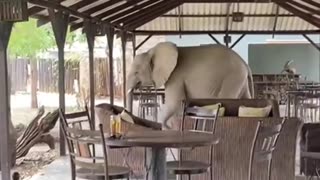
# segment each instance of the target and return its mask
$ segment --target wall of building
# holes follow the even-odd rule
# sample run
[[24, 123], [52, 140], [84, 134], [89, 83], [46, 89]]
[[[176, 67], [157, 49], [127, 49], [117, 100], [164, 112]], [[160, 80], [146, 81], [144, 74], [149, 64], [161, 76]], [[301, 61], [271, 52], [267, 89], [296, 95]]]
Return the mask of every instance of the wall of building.
[[249, 52], [248, 61], [253, 73], [264, 73], [268, 74], [272, 73], [280, 73], [282, 70], [285, 63], [290, 60], [295, 61], [290, 65], [296, 69], [297, 73], [302, 75], [302, 77], [306, 77], [308, 80], [319, 81], [319, 67], [320, 55], [319, 51], [315, 49], [312, 45], [308, 44], [252, 44], [248, 46]]
[[[308, 43], [304, 38], [303, 36], [297, 35], [277, 35], [273, 37], [271, 36], [273, 35], [247, 35], [233, 48], [247, 63], [248, 61], [248, 48], [249, 44], [255, 44], [268, 43], [268, 40], [288, 41], [298, 41]], [[176, 43], [179, 46], [198, 46], [202, 44], [215, 44], [215, 42], [207, 35], [186, 35], [181, 37], [177, 36], [166, 36], [166, 40], [169, 41]], [[320, 41], [320, 36], [318, 35], [310, 35], [310, 38], [319, 43]], [[223, 36], [225, 35], [215, 35], [215, 36], [219, 41], [219, 42], [223, 43]], [[236, 39], [241, 36], [239, 35], [236, 35], [232, 36], [232, 42], [236, 41]]]

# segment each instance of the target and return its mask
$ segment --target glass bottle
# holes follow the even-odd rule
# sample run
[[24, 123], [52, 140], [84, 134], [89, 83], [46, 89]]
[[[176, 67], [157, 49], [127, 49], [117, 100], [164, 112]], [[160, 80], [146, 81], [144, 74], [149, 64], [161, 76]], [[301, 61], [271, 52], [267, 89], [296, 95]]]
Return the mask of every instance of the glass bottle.
[[110, 136], [112, 136], [116, 135], [116, 121], [114, 115], [111, 115], [110, 118]]
[[115, 128], [116, 130], [115, 129], [116, 134], [120, 136], [121, 134], [121, 119], [120, 115], [117, 115], [116, 118], [116, 124]]

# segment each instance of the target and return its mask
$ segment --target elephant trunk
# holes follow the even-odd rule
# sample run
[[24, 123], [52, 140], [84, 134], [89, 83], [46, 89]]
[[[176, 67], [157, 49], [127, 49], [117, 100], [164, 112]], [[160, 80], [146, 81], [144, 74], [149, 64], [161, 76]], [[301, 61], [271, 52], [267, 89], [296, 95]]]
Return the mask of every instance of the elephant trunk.
[[127, 110], [130, 112], [132, 112], [133, 108], [133, 91], [136, 87], [139, 81], [133, 76], [128, 76], [126, 84], [127, 84], [126, 94], [127, 98], [127, 103], [126, 101], [127, 106]]

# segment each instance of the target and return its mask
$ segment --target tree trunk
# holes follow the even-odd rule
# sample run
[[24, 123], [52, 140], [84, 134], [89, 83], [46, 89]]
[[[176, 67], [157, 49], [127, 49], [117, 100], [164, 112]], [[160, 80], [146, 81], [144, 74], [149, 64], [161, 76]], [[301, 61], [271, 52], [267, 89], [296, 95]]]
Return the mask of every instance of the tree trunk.
[[37, 93], [38, 76], [37, 64], [37, 60], [36, 59], [32, 59], [30, 62], [31, 70], [31, 108], [38, 108]]

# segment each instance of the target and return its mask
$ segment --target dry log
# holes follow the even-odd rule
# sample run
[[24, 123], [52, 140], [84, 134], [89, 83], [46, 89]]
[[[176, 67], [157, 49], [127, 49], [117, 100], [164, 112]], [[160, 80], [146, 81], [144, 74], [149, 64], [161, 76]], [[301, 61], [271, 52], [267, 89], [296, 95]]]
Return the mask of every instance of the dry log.
[[43, 105], [39, 110], [37, 115], [28, 126], [21, 136], [18, 138], [16, 146], [16, 159], [20, 158], [25, 156], [33, 146], [39, 143], [44, 142], [49, 145], [50, 149], [54, 149], [54, 139], [49, 133], [54, 127], [58, 119], [59, 115], [59, 111], [57, 110], [51, 113], [47, 113], [47, 115], [42, 118], [41, 118], [43, 115], [45, 111]]

